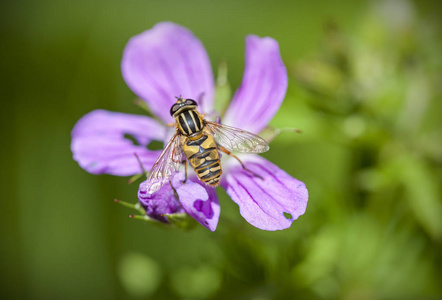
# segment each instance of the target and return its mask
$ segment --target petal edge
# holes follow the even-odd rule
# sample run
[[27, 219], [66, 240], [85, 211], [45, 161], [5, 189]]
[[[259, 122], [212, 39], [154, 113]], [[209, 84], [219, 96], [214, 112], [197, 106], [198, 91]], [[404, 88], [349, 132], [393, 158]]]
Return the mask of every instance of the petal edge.
[[304, 183], [292, 177], [275, 165], [263, 158], [256, 155], [242, 156], [243, 162], [250, 170], [263, 177], [264, 181], [243, 170], [241, 166], [234, 166], [230, 165], [228, 172], [222, 182], [222, 185], [233, 201], [239, 205], [241, 215], [252, 225], [260, 229], [267, 230], [280, 230], [285, 229], [291, 226], [292, 222], [305, 212], [308, 199], [308, 192]]
[[[142, 170], [134, 154], [136, 152], [144, 167], [148, 169], [152, 166], [161, 151], [154, 151], [148, 150], [146, 146], [153, 140], [163, 141], [165, 139], [166, 129], [156, 121], [146, 116], [127, 114], [102, 110], [95, 110], [83, 116], [83, 117], [77, 122], [72, 131], [71, 149], [74, 160], [78, 162], [80, 166], [88, 172], [94, 174], [109, 174], [119, 176], [127, 176], [142, 173]], [[139, 145], [135, 145], [132, 141], [125, 137], [125, 134], [130, 134], [136, 141]]]
[[280, 55], [278, 43], [273, 39], [269, 37], [262, 38], [251, 35], [246, 37], [246, 47], [245, 68], [242, 83], [236, 92], [228, 109], [222, 121], [226, 124], [246, 130], [256, 134], [263, 130], [278, 110], [285, 96], [287, 88], [288, 82], [287, 72]]
[[220, 212], [220, 208], [217, 196], [214, 188], [208, 187], [203, 184], [197, 179], [192, 180], [188, 178], [186, 184], [182, 184], [182, 180], [184, 180], [184, 175], [181, 173], [174, 177], [173, 184], [179, 197], [180, 202], [185, 211], [202, 225], [212, 231], [215, 231], [218, 223]]
[[[166, 123], [173, 121], [168, 109], [175, 103], [175, 95], [195, 99], [199, 104], [201, 112], [211, 112], [213, 105], [214, 81], [210, 61], [204, 47], [191, 31], [184, 27], [171, 22], [162, 22], [157, 24], [152, 28], [132, 37], [128, 42], [124, 50], [121, 65], [123, 78], [134, 93], [146, 102], [153, 113], [158, 116]], [[201, 94], [203, 99], [198, 101]]]

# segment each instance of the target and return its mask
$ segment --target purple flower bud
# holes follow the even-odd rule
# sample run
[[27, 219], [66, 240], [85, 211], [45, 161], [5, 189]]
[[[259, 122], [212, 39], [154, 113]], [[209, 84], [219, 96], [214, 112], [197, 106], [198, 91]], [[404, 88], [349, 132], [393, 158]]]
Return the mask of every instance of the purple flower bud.
[[153, 194], [147, 193], [146, 184], [146, 180], [140, 184], [138, 192], [138, 198], [140, 203], [146, 211], [147, 216], [157, 220], [165, 223], [169, 223], [168, 219], [163, 215], [167, 214], [184, 213], [184, 210], [178, 201], [175, 196], [175, 192], [169, 184], [164, 185], [160, 190]]
[[171, 182], [172, 186], [169, 184], [164, 185], [157, 192], [150, 194], [147, 192], [146, 181], [142, 182], [139, 187], [138, 194], [138, 198], [140, 203], [146, 211], [148, 216], [164, 223], [170, 223], [165, 215], [169, 214], [186, 213], [190, 215], [202, 225], [213, 231], [215, 230], [218, 222], [220, 210], [215, 191], [213, 188], [206, 189], [197, 179], [188, 179], [184, 185], [183, 181], [185, 176], [181, 173], [176, 173]]

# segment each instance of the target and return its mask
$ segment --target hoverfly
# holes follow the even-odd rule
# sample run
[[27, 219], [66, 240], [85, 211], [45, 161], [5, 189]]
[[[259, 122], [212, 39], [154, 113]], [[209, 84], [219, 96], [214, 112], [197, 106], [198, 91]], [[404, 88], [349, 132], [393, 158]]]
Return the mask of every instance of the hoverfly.
[[235, 151], [245, 153], [261, 153], [267, 151], [269, 147], [266, 141], [260, 137], [244, 130], [208, 121], [197, 110], [197, 104], [194, 100], [177, 97], [177, 102], [171, 107], [170, 112], [171, 116], [175, 118], [175, 124], [176, 132], [170, 140], [152, 168], [147, 179], [147, 192], [151, 194], [159, 190], [165, 183], [169, 181], [175, 171], [184, 163], [186, 172], [184, 182], [187, 180], [187, 161], [191, 164], [200, 181], [210, 186], [215, 187], [219, 184], [222, 172], [219, 151], [234, 157], [239, 161], [243, 168], [259, 178], [260, 176], [247, 169], [241, 161], [231, 152]]

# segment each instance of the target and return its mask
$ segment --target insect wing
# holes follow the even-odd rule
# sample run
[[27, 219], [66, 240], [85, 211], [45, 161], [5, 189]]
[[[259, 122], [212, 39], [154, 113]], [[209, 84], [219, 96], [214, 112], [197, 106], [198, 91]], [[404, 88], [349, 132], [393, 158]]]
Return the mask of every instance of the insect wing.
[[163, 151], [160, 156], [155, 163], [152, 168], [147, 179], [147, 192], [152, 194], [160, 189], [172, 177], [173, 173], [177, 171], [182, 163], [183, 153], [181, 146], [181, 138], [179, 134], [175, 134], [168, 143]]
[[254, 134], [244, 130], [233, 127], [212, 122], [206, 121], [206, 126], [209, 130], [218, 144], [222, 146], [228, 150], [233, 152], [252, 153], [260, 153], [268, 151], [269, 147], [266, 141], [262, 138]]

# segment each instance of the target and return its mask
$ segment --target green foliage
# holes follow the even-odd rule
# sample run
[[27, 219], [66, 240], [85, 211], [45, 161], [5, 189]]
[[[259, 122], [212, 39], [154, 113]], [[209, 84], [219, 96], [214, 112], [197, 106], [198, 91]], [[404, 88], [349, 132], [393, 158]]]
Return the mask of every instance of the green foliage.
[[140, 253], [127, 253], [121, 260], [119, 265], [118, 272], [119, 277], [123, 286], [126, 290], [128, 294], [136, 298], [144, 298], [151, 295], [158, 287], [161, 281], [162, 273], [161, 269], [156, 261]]

